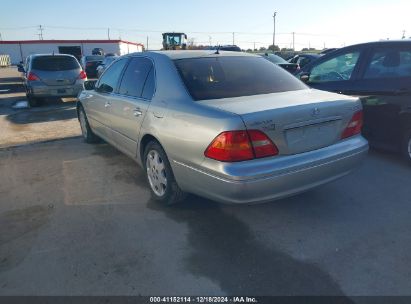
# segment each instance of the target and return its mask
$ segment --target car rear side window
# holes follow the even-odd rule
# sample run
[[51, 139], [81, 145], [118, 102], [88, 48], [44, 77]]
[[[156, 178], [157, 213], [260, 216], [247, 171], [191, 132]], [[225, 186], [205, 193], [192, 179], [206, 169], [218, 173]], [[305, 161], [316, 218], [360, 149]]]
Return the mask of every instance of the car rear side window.
[[211, 57], [180, 59], [174, 61], [178, 71], [182, 79], [190, 94], [194, 100], [204, 100], [256, 95], [298, 90], [307, 89], [305, 85], [289, 73], [261, 57], [231, 56], [223, 56], [219, 57]]
[[34, 57], [32, 61], [32, 69], [38, 70], [49, 71], [59, 71], [72, 70], [80, 68], [80, 66], [78, 62], [75, 58], [67, 56], [42, 56], [40, 57]]
[[126, 95], [134, 97], [141, 97], [143, 89], [147, 79], [147, 77], [153, 65], [151, 60], [144, 58], [132, 58], [129, 64], [126, 69], [119, 88], [119, 94]]
[[411, 49], [399, 49], [394, 47], [387, 49], [378, 49], [373, 52], [371, 59], [366, 69], [364, 76], [365, 79], [375, 79], [394, 78], [411, 77]]
[[153, 65], [149, 73], [145, 82], [144, 89], [143, 88], [142, 98], [146, 99], [151, 100], [154, 94], [155, 88], [155, 80], [154, 67]]

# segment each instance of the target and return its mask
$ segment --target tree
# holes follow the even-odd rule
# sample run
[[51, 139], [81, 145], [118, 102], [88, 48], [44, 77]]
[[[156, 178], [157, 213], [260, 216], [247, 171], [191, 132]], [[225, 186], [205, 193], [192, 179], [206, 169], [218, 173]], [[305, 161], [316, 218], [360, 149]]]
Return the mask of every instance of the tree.
[[274, 51], [280, 51], [280, 49], [276, 44], [275, 46], [271, 45], [268, 47], [268, 51], [269, 50], [276, 52]]
[[247, 48], [246, 52], [250, 53], [254, 51], [252, 49], [248, 49]]
[[259, 51], [262, 52], [268, 50], [264, 47], [260, 47]]

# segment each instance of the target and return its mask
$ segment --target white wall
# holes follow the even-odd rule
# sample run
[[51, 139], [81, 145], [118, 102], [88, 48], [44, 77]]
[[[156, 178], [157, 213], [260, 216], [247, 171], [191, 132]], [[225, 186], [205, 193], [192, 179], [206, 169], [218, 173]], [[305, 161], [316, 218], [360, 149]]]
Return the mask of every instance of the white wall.
[[17, 64], [22, 60], [24, 61], [27, 56], [32, 54], [49, 53], [55, 52], [56, 54], [59, 53], [58, 46], [81, 46], [83, 55], [91, 55], [92, 49], [95, 48], [102, 48], [105, 53], [115, 53], [118, 55], [122, 55], [130, 53], [142, 51], [142, 46], [139, 46], [122, 42], [120, 43], [115, 42], [101, 43], [88, 43], [43, 43], [21, 44], [21, 52], [19, 44], [0, 44], [0, 54], [6, 54], [10, 55], [12, 64]]

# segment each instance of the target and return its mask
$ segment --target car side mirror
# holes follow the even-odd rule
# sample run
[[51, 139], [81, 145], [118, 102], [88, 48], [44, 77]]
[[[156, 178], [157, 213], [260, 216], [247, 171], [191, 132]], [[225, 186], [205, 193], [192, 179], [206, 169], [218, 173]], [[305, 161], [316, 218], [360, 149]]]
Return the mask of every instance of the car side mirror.
[[18, 72], [20, 72], [24, 73], [25, 72], [24, 68], [22, 64], [18, 64], [17, 66]]
[[95, 85], [97, 81], [95, 80], [89, 80], [84, 82], [84, 86], [85, 90], [93, 90], [95, 89]]
[[301, 81], [305, 83], [308, 83], [310, 77], [309, 73], [303, 73], [299, 76]]

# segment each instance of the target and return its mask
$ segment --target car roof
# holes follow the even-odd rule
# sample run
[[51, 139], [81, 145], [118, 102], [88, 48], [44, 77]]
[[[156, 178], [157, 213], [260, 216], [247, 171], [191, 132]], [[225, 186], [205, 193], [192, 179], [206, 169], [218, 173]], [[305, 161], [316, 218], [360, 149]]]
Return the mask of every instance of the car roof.
[[405, 39], [403, 40], [386, 40], [367, 42], [358, 44], [347, 46], [346, 47], [346, 48], [350, 47], [361, 46], [367, 46], [380, 45], [399, 44], [409, 44], [411, 43], [411, 39]]
[[224, 51], [220, 50], [218, 55], [217, 53], [216, 55], [216, 50], [174, 50], [170, 51], [150, 51], [145, 53], [153, 53], [160, 54], [164, 55], [168, 57], [172, 60], [185, 59], [192, 58], [207, 57], [211, 57], [234, 56], [254, 56], [254, 55], [241, 52], [228, 51]]
[[50, 53], [52, 54], [31, 54], [30, 56], [33, 58], [37, 57], [54, 56], [65, 57], [69, 57], [76, 58], [72, 55], [68, 54], [56, 54]]

